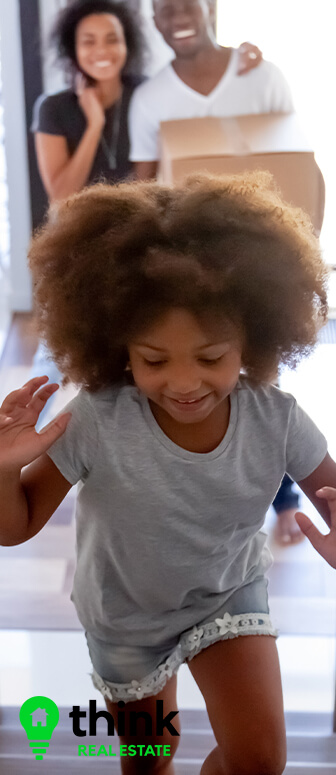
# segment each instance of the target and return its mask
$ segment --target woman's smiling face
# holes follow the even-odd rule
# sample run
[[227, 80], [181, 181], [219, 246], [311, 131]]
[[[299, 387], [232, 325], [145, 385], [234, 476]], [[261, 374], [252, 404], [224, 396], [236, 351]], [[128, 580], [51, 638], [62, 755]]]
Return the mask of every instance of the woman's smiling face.
[[202, 329], [191, 312], [177, 308], [169, 311], [156, 323], [133, 340], [128, 347], [131, 367], [136, 385], [151, 403], [162, 410], [178, 423], [187, 424], [202, 422], [227, 399], [238, 381], [241, 367], [242, 341], [238, 331], [231, 326], [220, 329], [216, 326], [211, 333]]
[[76, 28], [75, 39], [75, 45], [76, 57], [79, 69], [96, 81], [110, 80], [119, 76], [127, 60], [127, 49], [123, 26], [117, 17], [108, 13], [100, 13], [98, 14], [91, 14], [81, 19]]

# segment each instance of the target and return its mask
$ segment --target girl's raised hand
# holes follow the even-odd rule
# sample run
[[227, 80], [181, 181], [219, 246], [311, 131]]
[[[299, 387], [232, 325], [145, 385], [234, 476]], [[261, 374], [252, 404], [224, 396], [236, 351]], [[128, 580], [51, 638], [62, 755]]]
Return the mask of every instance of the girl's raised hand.
[[319, 489], [316, 493], [318, 497], [326, 499], [329, 507], [331, 524], [329, 533], [325, 535], [321, 534], [320, 532], [307, 516], [300, 512], [295, 515], [296, 520], [303, 533], [307, 536], [312, 545], [321, 556], [334, 568], [336, 568], [336, 489], [332, 487], [326, 486]]
[[30, 380], [21, 388], [9, 394], [5, 399], [0, 409], [0, 468], [5, 469], [22, 468], [40, 456], [62, 435], [71, 416], [70, 413], [65, 413], [50, 423], [39, 434], [35, 430], [36, 422], [49, 397], [58, 389], [58, 385], [46, 383], [48, 379], [45, 375]]

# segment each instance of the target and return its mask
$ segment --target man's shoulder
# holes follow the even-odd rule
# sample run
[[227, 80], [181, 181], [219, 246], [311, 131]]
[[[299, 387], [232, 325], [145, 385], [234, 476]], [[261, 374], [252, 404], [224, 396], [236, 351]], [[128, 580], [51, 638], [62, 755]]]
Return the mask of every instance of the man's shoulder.
[[263, 60], [259, 65], [248, 73], [247, 77], [255, 78], [265, 82], [285, 82], [285, 78], [282, 72], [278, 66], [271, 61], [267, 60]]

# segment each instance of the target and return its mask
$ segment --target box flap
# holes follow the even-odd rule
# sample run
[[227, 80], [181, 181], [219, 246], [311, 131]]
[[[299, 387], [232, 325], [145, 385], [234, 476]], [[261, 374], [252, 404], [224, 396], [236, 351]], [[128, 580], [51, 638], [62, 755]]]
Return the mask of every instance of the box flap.
[[219, 118], [211, 117], [170, 121], [161, 123], [161, 133], [162, 155], [168, 154], [170, 158], [179, 159], [196, 158], [218, 156], [239, 156], [257, 153], [312, 152], [312, 148], [308, 143], [295, 114], [287, 114], [275, 113], [269, 114], [241, 116], [232, 118]]

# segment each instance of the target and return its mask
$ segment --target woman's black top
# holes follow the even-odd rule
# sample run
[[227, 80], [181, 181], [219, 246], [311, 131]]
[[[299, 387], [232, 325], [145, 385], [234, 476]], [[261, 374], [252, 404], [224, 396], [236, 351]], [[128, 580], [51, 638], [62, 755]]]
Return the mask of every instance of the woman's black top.
[[[119, 105], [114, 105], [105, 111], [106, 120], [103, 132], [103, 137], [98, 146], [96, 155], [86, 183], [91, 184], [100, 181], [115, 183], [129, 177], [132, 167], [129, 156], [128, 113], [130, 100], [135, 89], [144, 79], [128, 77], [124, 79], [122, 97]], [[65, 137], [70, 155], [74, 153], [79, 144], [87, 125], [85, 116], [80, 106], [76, 95], [73, 90], [67, 89], [52, 95], [41, 95], [35, 103], [33, 113], [32, 131]], [[116, 158], [115, 169], [111, 168], [114, 154]]]

